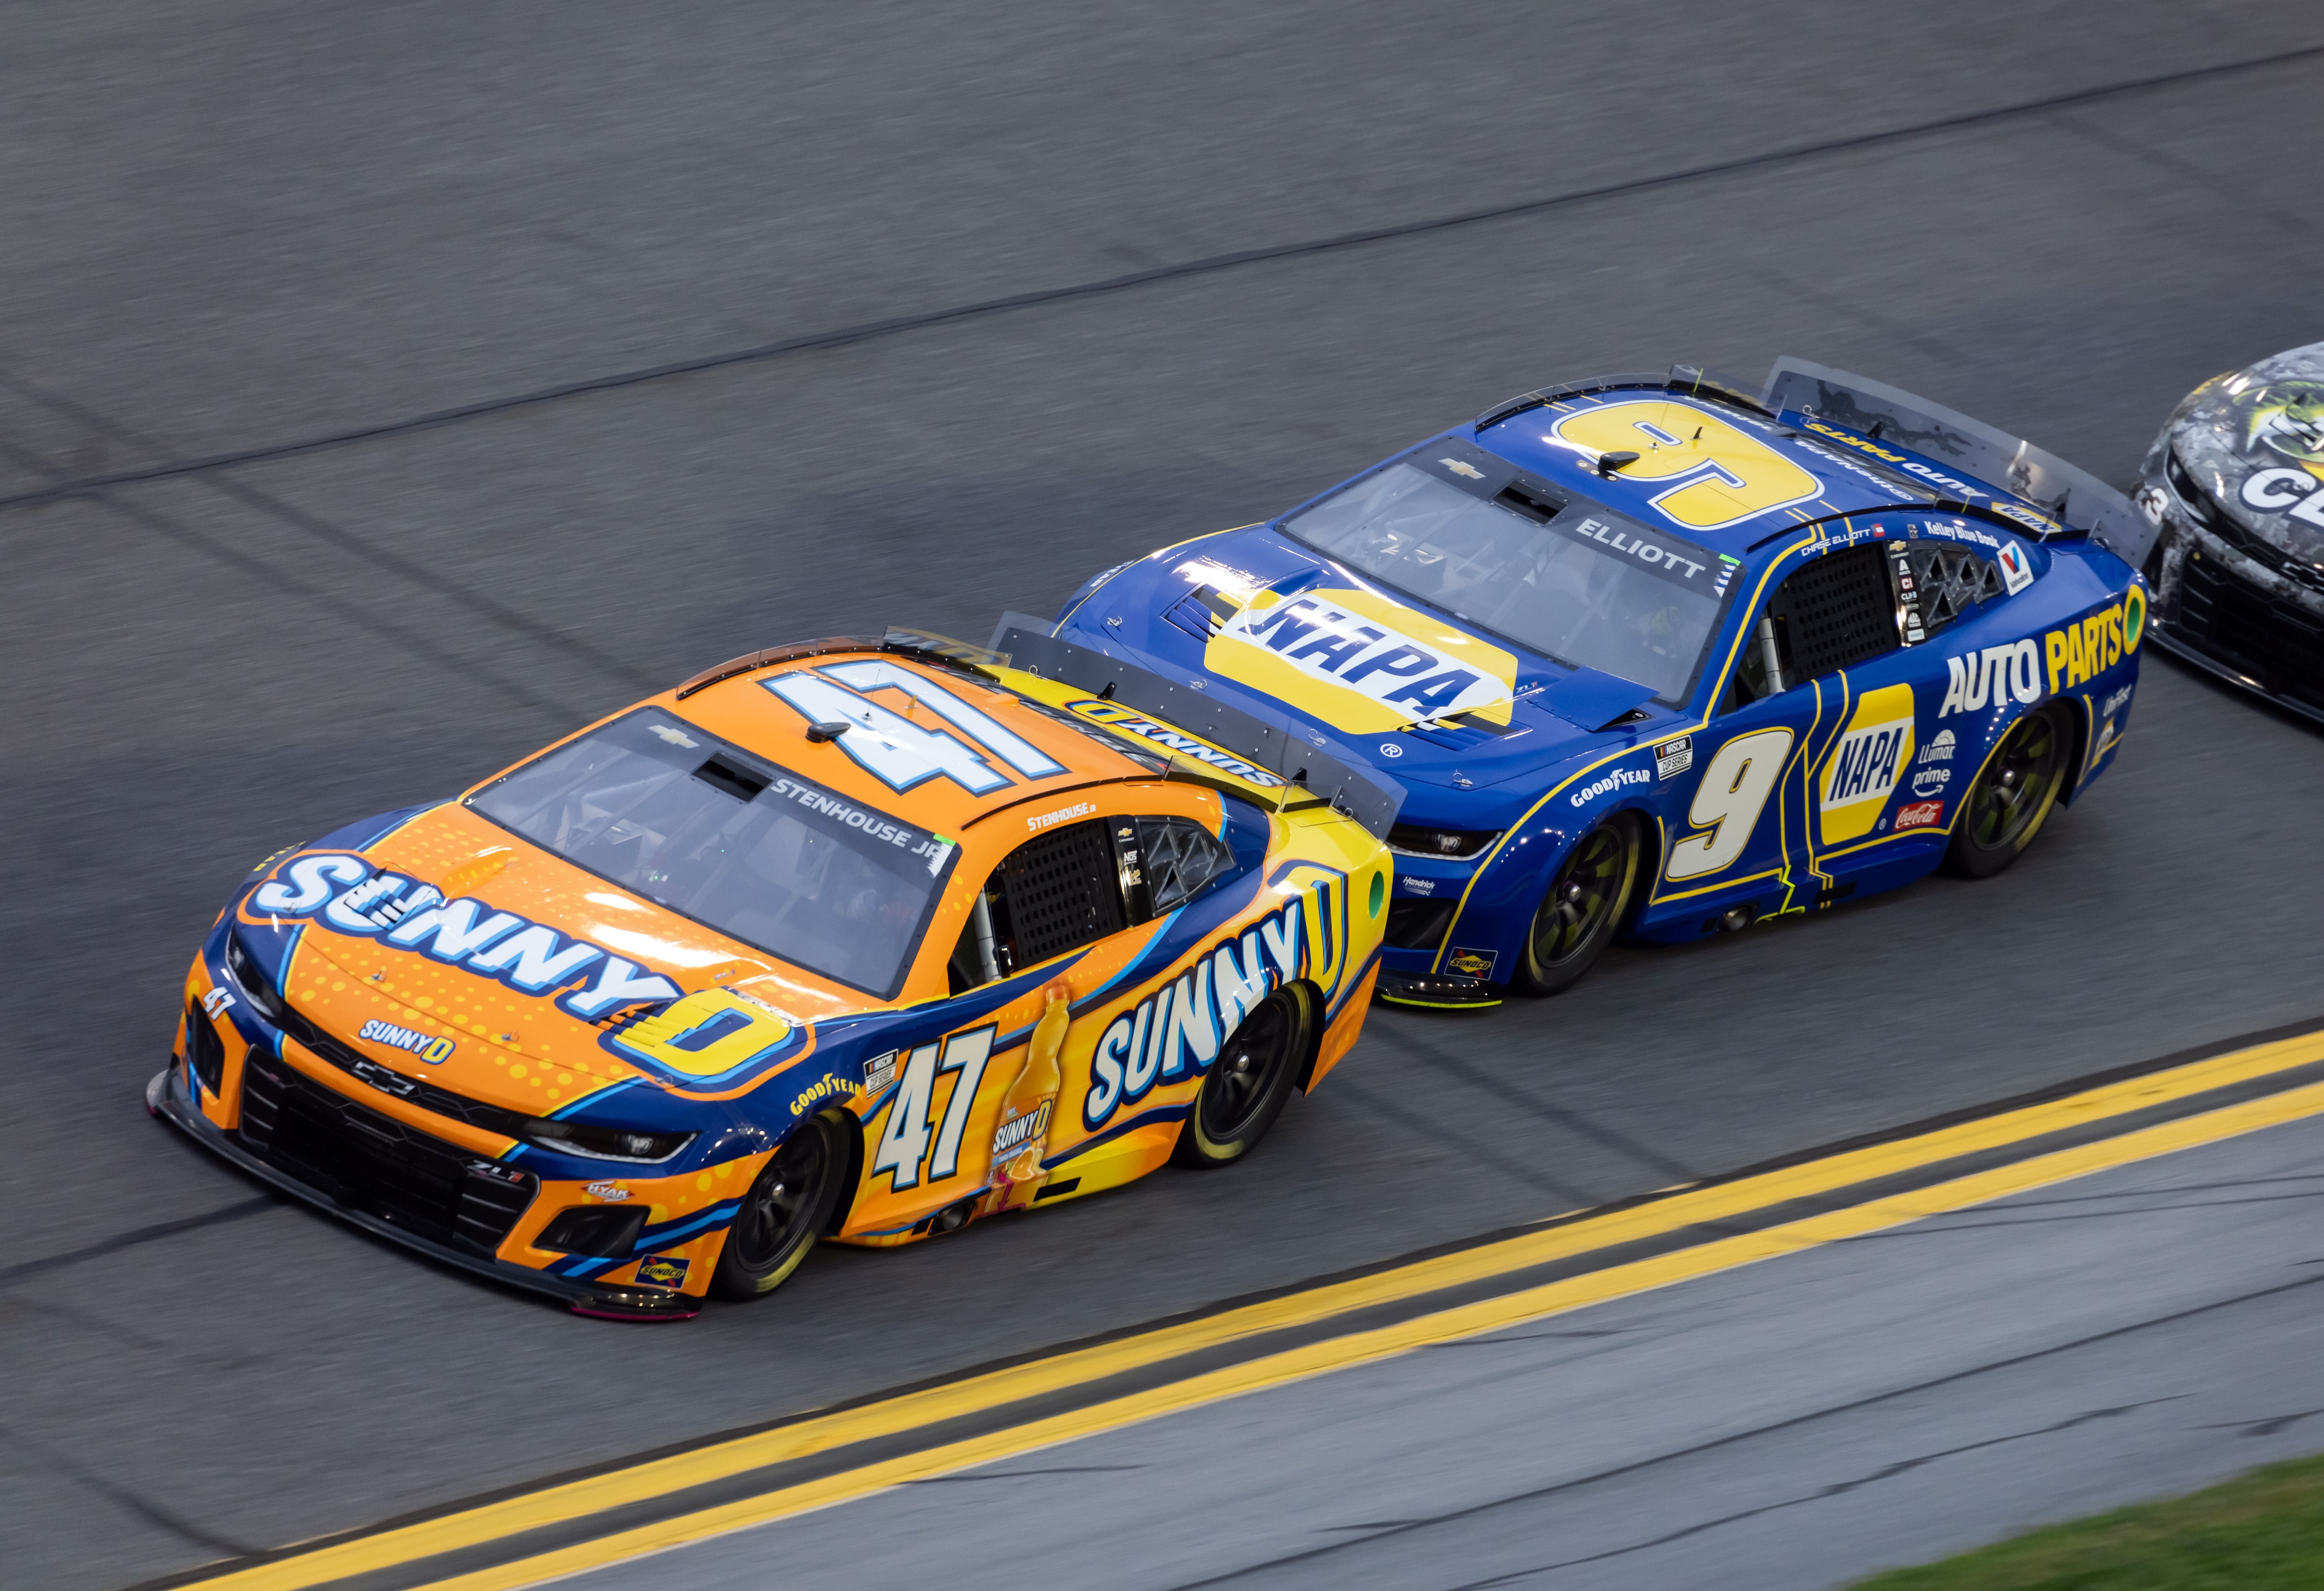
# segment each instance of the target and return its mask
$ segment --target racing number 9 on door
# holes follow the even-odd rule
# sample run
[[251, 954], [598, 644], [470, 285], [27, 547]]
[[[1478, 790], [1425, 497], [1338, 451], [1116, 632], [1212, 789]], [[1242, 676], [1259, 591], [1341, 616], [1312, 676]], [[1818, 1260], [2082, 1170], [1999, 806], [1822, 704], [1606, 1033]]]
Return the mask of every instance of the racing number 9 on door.
[[1784, 765], [1794, 738], [1790, 728], [1769, 728], [1739, 735], [1721, 746], [1704, 770], [1687, 815], [1690, 825], [1711, 832], [1687, 836], [1674, 844], [1665, 876], [1674, 881], [1700, 877], [1725, 870], [1742, 854]]

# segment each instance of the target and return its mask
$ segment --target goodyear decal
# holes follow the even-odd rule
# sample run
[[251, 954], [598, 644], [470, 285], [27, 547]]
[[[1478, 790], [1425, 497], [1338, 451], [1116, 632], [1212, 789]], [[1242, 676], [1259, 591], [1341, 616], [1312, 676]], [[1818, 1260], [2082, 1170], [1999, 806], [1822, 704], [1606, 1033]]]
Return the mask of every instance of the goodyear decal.
[[366, 859], [348, 853], [321, 853], [296, 856], [250, 895], [250, 910], [270, 917], [305, 919], [346, 936], [364, 938], [496, 981], [527, 996], [540, 997], [567, 989], [559, 1003], [567, 1011], [591, 1022], [630, 1004], [678, 999], [681, 992], [670, 980], [596, 946], [474, 898], [446, 899], [437, 886], [375, 870]]
[[1279, 788], [1286, 782], [1279, 776], [1176, 729], [1160, 724], [1113, 701], [1084, 698], [1065, 704], [1070, 710], [1094, 722], [1145, 739], [1166, 749], [1265, 789]]
[[2045, 633], [2042, 644], [2050, 692], [2081, 685], [2135, 652], [2143, 635], [2146, 607], [2144, 590], [2134, 583], [2120, 601], [2089, 615], [2074, 625]]
[[1334, 589], [1303, 593], [1288, 598], [1262, 590], [1213, 636], [1205, 650], [1205, 669], [1279, 699], [1339, 728], [1361, 733], [1392, 730], [1419, 720], [1461, 712], [1506, 725], [1513, 698], [1517, 659], [1507, 651], [1373, 592]]
[[856, 1085], [844, 1079], [826, 1076], [796, 1096], [789, 1105], [789, 1114], [796, 1118], [814, 1114], [816, 1107], [826, 1099], [835, 1099], [851, 1103], [861, 1092]]

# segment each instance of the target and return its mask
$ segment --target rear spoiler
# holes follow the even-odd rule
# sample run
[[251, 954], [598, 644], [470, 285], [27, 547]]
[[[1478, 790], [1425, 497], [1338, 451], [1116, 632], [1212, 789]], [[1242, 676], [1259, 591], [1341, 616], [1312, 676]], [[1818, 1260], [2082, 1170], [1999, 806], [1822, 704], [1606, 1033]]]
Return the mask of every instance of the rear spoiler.
[[[1003, 615], [988, 649], [978, 649], [931, 636], [916, 636], [918, 650], [944, 656], [959, 664], [1010, 667], [1065, 684], [1148, 715], [1275, 774], [1315, 800], [1328, 804], [1384, 842], [1405, 798], [1404, 787], [1373, 771], [1351, 764], [1323, 752], [1321, 736], [1279, 726], [1093, 648], [1057, 639], [1051, 622], [1013, 612]], [[904, 641], [904, 635], [891, 631], [890, 644]]]
[[1889, 441], [2037, 505], [2060, 524], [2086, 532], [2135, 569], [2142, 567], [2156, 536], [2156, 528], [2120, 493], [2087, 472], [2027, 442], [1937, 403], [1875, 381], [1785, 356], [1772, 366], [1758, 406], [1778, 416], [1800, 414], [1858, 434], [1875, 442]]

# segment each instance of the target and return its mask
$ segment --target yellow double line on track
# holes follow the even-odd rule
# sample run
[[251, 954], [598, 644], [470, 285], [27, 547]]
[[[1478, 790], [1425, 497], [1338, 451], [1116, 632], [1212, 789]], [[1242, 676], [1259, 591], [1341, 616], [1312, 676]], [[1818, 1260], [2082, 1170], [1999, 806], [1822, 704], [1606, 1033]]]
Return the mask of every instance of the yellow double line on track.
[[[217, 1591], [298, 1591], [466, 1550], [775, 1466], [1049, 1395], [1204, 1351], [1794, 1203], [2177, 1102], [2324, 1061], [2324, 1032], [2310, 1032], [1889, 1142], [1692, 1190], [991, 1372], [334, 1543], [198, 1580]], [[1806, 1217], [1281, 1350], [1110, 1399], [424, 1584], [426, 1591], [508, 1591], [1237, 1395], [1489, 1331], [2010, 1196], [2015, 1193], [2324, 1112], [2324, 1083], [2313, 1083], [2013, 1162], [1905, 1193], [1861, 1200]]]

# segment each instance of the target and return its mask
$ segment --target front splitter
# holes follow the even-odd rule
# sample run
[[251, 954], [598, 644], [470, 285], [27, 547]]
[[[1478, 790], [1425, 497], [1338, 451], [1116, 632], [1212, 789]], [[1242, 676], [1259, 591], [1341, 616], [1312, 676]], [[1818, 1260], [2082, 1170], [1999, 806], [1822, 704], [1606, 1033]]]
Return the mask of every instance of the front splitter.
[[549, 1276], [436, 1244], [364, 1212], [346, 1206], [254, 1156], [200, 1113], [183, 1092], [175, 1059], [150, 1081], [144, 1095], [148, 1112], [172, 1124], [208, 1149], [275, 1188], [349, 1224], [442, 1263], [499, 1282], [554, 1297], [580, 1315], [629, 1320], [689, 1319], [699, 1312], [700, 1301], [687, 1295], [658, 1290], [603, 1288]]

